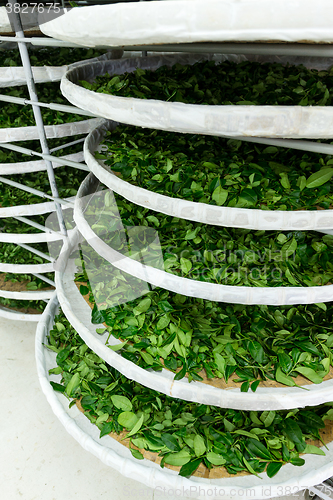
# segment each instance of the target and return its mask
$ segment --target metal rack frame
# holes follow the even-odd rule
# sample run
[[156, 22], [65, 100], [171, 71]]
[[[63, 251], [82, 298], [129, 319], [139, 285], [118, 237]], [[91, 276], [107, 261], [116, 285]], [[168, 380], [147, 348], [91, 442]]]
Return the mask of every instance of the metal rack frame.
[[[82, 139], [74, 141], [57, 148], [49, 149], [40, 107], [44, 107], [65, 112], [73, 113], [89, 116], [95, 116], [76, 107], [56, 104], [39, 102], [32, 71], [26, 43], [30, 43], [37, 46], [82, 47], [78, 45], [51, 39], [25, 38], [22, 27], [19, 14], [15, 14], [15, 26], [16, 38], [0, 36], [0, 43], [9, 41], [17, 43], [26, 77], [30, 100], [0, 95], [0, 100], [13, 103], [32, 106], [42, 149], [41, 153], [9, 143], [0, 143], [1, 147], [22, 153], [30, 156], [34, 155], [43, 158], [46, 163], [46, 168], [52, 192], [52, 196], [32, 188], [0, 176], [0, 181], [47, 199], [55, 203], [60, 232], [54, 231], [21, 216], [14, 217], [19, 221], [50, 234], [55, 234], [60, 237], [67, 239], [67, 231], [61, 205], [73, 206], [73, 202], [59, 198], [53, 163], [89, 171], [84, 164], [52, 156], [51, 152], [79, 143]], [[333, 57], [333, 47], [298, 46], [294, 44], [288, 47], [278, 44], [271, 44], [261, 47], [255, 44], [179, 44], [163, 46], [126, 47], [125, 50], [141, 50], [144, 57], [148, 51], [160, 52], [164, 51], [173, 52], [205, 52], [272, 55], [284, 55], [289, 54], [320, 57]], [[237, 137], [239, 140], [321, 153], [328, 154], [333, 154], [333, 145], [324, 144], [308, 141], [241, 137]], [[333, 499], [333, 482], [329, 479], [323, 483], [309, 489], [309, 496], [329, 500]], [[19, 243], [18, 245], [52, 262], [52, 258], [25, 244]], [[54, 282], [36, 272], [34, 276], [42, 279], [49, 284], [54, 285]], [[9, 3], [15, 4], [15, 0], [9, 0]]]

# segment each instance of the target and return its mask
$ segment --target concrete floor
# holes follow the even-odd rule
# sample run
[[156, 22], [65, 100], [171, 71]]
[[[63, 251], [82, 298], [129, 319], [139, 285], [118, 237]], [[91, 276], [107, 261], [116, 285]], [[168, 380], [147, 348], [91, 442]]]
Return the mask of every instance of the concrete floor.
[[[0, 318], [0, 434], [0, 500], [96, 500], [174, 500], [173, 498], [159, 495], [152, 490], [135, 481], [126, 479], [117, 472], [101, 463], [98, 459], [84, 450], [72, 437], [68, 436], [65, 430], [53, 413], [40, 388], [35, 366], [34, 349], [34, 335], [36, 327], [35, 323], [13, 321]], [[302, 493], [284, 499], [299, 499], [304, 497]]]

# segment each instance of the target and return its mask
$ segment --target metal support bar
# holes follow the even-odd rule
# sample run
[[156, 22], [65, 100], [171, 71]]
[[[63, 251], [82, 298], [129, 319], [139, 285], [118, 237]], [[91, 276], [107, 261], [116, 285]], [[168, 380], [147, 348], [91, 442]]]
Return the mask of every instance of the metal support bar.
[[52, 153], [59, 150], [72, 146], [85, 141], [85, 137], [71, 142], [69, 143], [63, 144], [65, 145], [60, 146], [50, 149], [50, 153]]
[[188, 43], [157, 45], [123, 46], [125, 47], [110, 47], [110, 50], [117, 48], [121, 48], [126, 51], [172, 52], [210, 53], [222, 54], [236, 54], [259, 55], [275, 55], [279, 56], [286, 55], [317, 57], [333, 57], [333, 48], [331, 44], [322, 44], [274, 43], [215, 43], [205, 42], [203, 43]]
[[43, 159], [52, 161], [53, 163], [57, 163], [63, 166], [68, 166], [79, 169], [90, 172], [89, 171], [89, 169], [86, 164], [73, 161], [68, 159], [64, 159], [60, 157], [55, 157], [47, 154], [43, 154], [37, 153], [37, 155], [42, 157]]
[[[106, 49], [111, 50], [120, 48], [126, 51], [131, 51], [168, 52], [183, 52], [206, 53], [235, 54], [282, 55], [287, 55], [321, 57], [333, 57], [333, 47], [329, 44], [268, 43], [216, 43], [205, 42], [201, 43], [188, 43], [153, 45], [137, 45], [119, 46], [99, 45], [94, 48]], [[92, 48], [86, 46], [49, 38], [37, 37], [23, 38], [19, 42], [30, 43], [33, 45], [45, 46], [84, 48]], [[0, 36], [0, 42], [12, 42], [16, 41], [14, 37], [4, 36]]]
[[2, 148], [13, 150], [26, 155], [33, 156], [35, 155], [35, 151], [33, 151], [33, 150], [9, 143], [0, 143], [0, 147], [4, 147]]
[[[231, 136], [221, 136], [226, 138], [274, 146], [279, 147], [288, 148], [318, 153], [322, 154], [333, 155], [333, 145], [311, 141], [304, 140], [284, 139], [265, 138], [245, 136], [229, 137]], [[0, 147], [9, 149], [28, 155], [33, 156], [35, 155], [61, 165], [65, 166], [69, 166], [83, 170], [89, 171], [89, 168], [85, 164], [37, 152], [33, 150], [8, 143], [0, 143]], [[77, 142], [85, 140], [81, 139], [68, 144], [68, 146]], [[52, 152], [58, 149], [61, 149], [65, 146], [60, 146], [52, 150]]]
[[[36, 46], [56, 47], [77, 48], [92, 48], [86, 46], [77, 44], [70, 42], [55, 39], [51, 38], [37, 37], [33, 37], [29, 38], [22, 38], [19, 42], [30, 43]], [[0, 36], [0, 47], [2, 42], [18, 42], [13, 36]], [[109, 48], [106, 45], [105, 48]]]
[[0, 182], [7, 184], [19, 189], [23, 190], [32, 194], [34, 194], [43, 198], [49, 199], [60, 204], [74, 206], [74, 203], [68, 200], [60, 199], [58, 196], [57, 198], [53, 196], [47, 194], [43, 192], [16, 182], [8, 179], [4, 177], [0, 176]]
[[232, 139], [267, 145], [272, 145], [277, 147], [281, 147], [294, 149], [318, 153], [322, 154], [333, 155], [333, 145], [329, 144], [321, 143], [310, 141], [303, 140], [283, 139], [273, 139], [254, 137], [242, 136], [237, 137], [232, 137]]
[[32, 273], [32, 275], [40, 279], [54, 287], [56, 286], [54, 281], [53, 281], [42, 275], [37, 273]]
[[[34, 103], [38, 102], [38, 97], [36, 91], [35, 84], [32, 71], [27, 47], [25, 43], [20, 43], [20, 39], [24, 38], [24, 34], [19, 13], [15, 13], [15, 0], [9, 0], [13, 10], [12, 17], [20, 54], [27, 82], [27, 85], [30, 98]], [[40, 108], [32, 103], [32, 107], [38, 131], [41, 146], [43, 154], [49, 154], [49, 150]], [[51, 162], [45, 159], [46, 166], [52, 194], [54, 198], [58, 198], [58, 192], [53, 167]], [[67, 231], [62, 212], [61, 205], [55, 200], [55, 206], [61, 234], [67, 235]]]
[[[311, 141], [304, 140], [264, 138], [245, 136], [232, 137], [228, 136], [221, 136], [226, 138], [273, 146], [294, 149], [322, 154], [333, 155], [333, 145]], [[89, 168], [83, 163], [75, 162], [71, 160], [64, 159], [60, 157], [56, 157], [37, 152], [33, 150], [8, 143], [0, 143], [0, 147], [13, 150], [24, 154], [32, 156], [36, 155], [44, 159], [48, 159], [53, 162], [65, 166], [69, 166], [74, 168], [78, 168], [82, 170], [89, 171]], [[63, 145], [58, 148], [61, 149]], [[82, 142], [85, 139], [81, 139]]]
[[46, 103], [38, 101], [38, 102], [23, 98], [16, 97], [0, 94], [0, 101], [8, 102], [17, 104], [22, 105], [29, 105], [41, 107], [63, 112], [76, 114], [85, 116], [96, 117], [96, 115], [87, 111], [81, 109], [74, 106], [64, 105], [53, 103]]
[[17, 243], [15, 244], [29, 251], [46, 260], [47, 260], [52, 263], [54, 262], [54, 259], [52, 258], [48, 255], [28, 245], [21, 243]]
[[63, 166], [68, 166], [86, 171], [90, 171], [86, 164], [77, 162], [59, 157], [52, 156], [48, 154], [39, 153], [33, 150], [12, 144], [8, 143], [0, 143], [0, 147], [7, 149], [13, 150], [29, 156], [37, 156], [50, 161], [54, 163], [57, 163]]
[[15, 219], [26, 224], [31, 226], [42, 231], [43, 232], [51, 234], [55, 234], [61, 237], [63, 237], [64, 236], [60, 233], [35, 222], [25, 217], [19, 216], [17, 216], [13, 218]]

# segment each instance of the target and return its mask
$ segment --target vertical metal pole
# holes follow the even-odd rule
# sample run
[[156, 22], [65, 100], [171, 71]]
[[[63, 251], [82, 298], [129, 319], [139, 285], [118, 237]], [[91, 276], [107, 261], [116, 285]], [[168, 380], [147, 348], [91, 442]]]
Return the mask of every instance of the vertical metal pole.
[[[147, 57], [147, 50], [142, 50], [142, 57]], [[139, 0], [142, 1], [146, 1], [144, 0]]]
[[[34, 102], [38, 102], [38, 98], [34, 81], [27, 47], [24, 42], [19, 42], [18, 46], [25, 74], [30, 100]], [[46, 136], [40, 107], [32, 104], [32, 107], [37, 127], [41, 146], [43, 154], [49, 154], [49, 149]], [[9, 2], [12, 6], [12, 12], [14, 28], [16, 33], [16, 39], [24, 38], [24, 34], [19, 13], [15, 13], [14, 10], [15, 0], [9, 0]], [[57, 198], [59, 197], [53, 168], [52, 164], [49, 160], [45, 160], [46, 167], [51, 189], [52, 195]], [[60, 229], [60, 232], [67, 237], [67, 231], [62, 212], [61, 205], [57, 202], [55, 202], [56, 211]]]

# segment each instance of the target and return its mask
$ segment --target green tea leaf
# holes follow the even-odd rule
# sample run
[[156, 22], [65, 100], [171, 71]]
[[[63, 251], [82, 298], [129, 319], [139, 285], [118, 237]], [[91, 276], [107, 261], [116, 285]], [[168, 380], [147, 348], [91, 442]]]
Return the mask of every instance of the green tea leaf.
[[258, 380], [254, 381], [251, 385], [251, 391], [254, 392], [255, 392], [258, 387], [260, 383], [260, 380]]
[[256, 341], [249, 341], [248, 344], [248, 348], [251, 355], [255, 361], [261, 364], [262, 362], [263, 364], [264, 356], [264, 351], [260, 343]]
[[130, 400], [126, 397], [121, 395], [111, 395], [111, 398], [112, 402], [116, 407], [117, 408], [126, 412], [129, 412], [132, 408], [132, 404]]
[[61, 323], [60, 322], [56, 322], [55, 325], [58, 331], [61, 332], [65, 330], [65, 326]]
[[207, 453], [206, 457], [209, 462], [216, 466], [220, 466], [226, 463], [226, 460], [220, 455], [211, 451], [212, 452]]
[[325, 311], [327, 311], [327, 307], [325, 303], [316, 303], [315, 305], [321, 309]]
[[333, 168], [324, 168], [313, 174], [307, 179], [306, 183], [306, 187], [310, 189], [318, 187], [324, 184], [330, 180], [333, 175]]
[[191, 461], [182, 466], [180, 470], [179, 475], [183, 477], [188, 477], [192, 475], [196, 471], [202, 460], [199, 458], [197, 459], [191, 460]]
[[66, 348], [65, 348], [58, 353], [56, 357], [56, 362], [59, 366], [60, 365], [68, 358], [70, 351], [70, 349]]
[[127, 438], [137, 433], [141, 428], [143, 424], [144, 418], [144, 414], [141, 415], [141, 416], [134, 426], [126, 436], [126, 438]]
[[281, 178], [281, 184], [284, 188], [289, 190], [291, 187], [288, 176], [288, 174], [284, 172], [283, 172], [279, 174]]
[[137, 315], [138, 315], [147, 311], [149, 308], [151, 304], [151, 300], [148, 296], [148, 298], [145, 298], [142, 300], [140, 302], [133, 310], [134, 314]]
[[242, 429], [238, 429], [234, 431], [233, 430], [233, 434], [235, 434], [250, 437], [248, 438], [259, 440], [259, 437], [258, 439], [257, 435]]
[[299, 366], [301, 367], [296, 367], [295, 370], [296, 371], [308, 379], [315, 384], [319, 384], [323, 382], [323, 378], [316, 373], [313, 369], [306, 367]]
[[162, 311], [166, 313], [170, 312], [174, 310], [174, 308], [167, 300], [163, 300], [159, 302], [158, 305], [162, 310]]
[[246, 467], [250, 473], [255, 475], [259, 477], [255, 470], [253, 468], [250, 464], [245, 458], [243, 455], [243, 461]]
[[161, 330], [165, 328], [169, 325], [170, 321], [170, 317], [166, 314], [163, 314], [159, 319], [156, 325], [156, 328], [159, 330]]
[[322, 455], [325, 456], [325, 452], [316, 446], [308, 444], [307, 444], [304, 450], [304, 453], [307, 454], [307, 453], [310, 454]]
[[165, 463], [176, 466], [182, 466], [186, 464], [190, 461], [191, 457], [190, 453], [186, 450], [184, 449], [176, 453], [173, 453], [166, 455], [165, 459]]
[[305, 460], [301, 458], [291, 458], [290, 461], [291, 464], [295, 466], [303, 466], [305, 464]]
[[291, 387], [296, 385], [293, 379], [289, 376], [283, 373], [280, 367], [278, 365], [275, 375], [276, 381], [283, 384]]
[[63, 393], [65, 392], [65, 387], [62, 385], [52, 381], [50, 381], [50, 384], [55, 391]]
[[140, 354], [144, 360], [146, 364], [151, 365], [155, 364], [154, 363], [154, 358], [148, 353], [144, 351], [140, 351]]
[[222, 188], [220, 184], [219, 186], [216, 187], [212, 194], [212, 198], [216, 203], [218, 206], [222, 206], [226, 202], [228, 195], [228, 191]]
[[127, 411], [120, 413], [118, 416], [118, 423], [122, 426], [130, 430], [135, 426], [138, 421], [138, 417], [132, 412], [128, 411]]
[[214, 352], [214, 360], [217, 366], [218, 371], [224, 376], [226, 364], [224, 357], [222, 356], [218, 353]]
[[129, 448], [133, 457], [139, 460], [143, 460], [144, 458], [143, 454], [138, 450], [134, 448], [130, 448], [132, 447]]
[[281, 253], [286, 257], [293, 255], [297, 248], [297, 242], [295, 238], [293, 237], [292, 239], [284, 244], [281, 249]]
[[122, 342], [118, 344], [112, 345], [108, 345], [108, 349], [109, 348], [113, 351], [115, 352], [122, 349], [127, 343], [127, 341], [123, 342]]
[[256, 441], [253, 439], [249, 439], [246, 444], [246, 446], [250, 452], [254, 454], [254, 456], [270, 461], [272, 457], [268, 450], [260, 441]]
[[242, 383], [241, 388], [241, 392], [246, 392], [248, 391], [250, 386], [250, 382], [248, 381], [246, 381]]
[[287, 374], [289, 373], [293, 366], [293, 361], [289, 355], [284, 352], [280, 352], [282, 353], [278, 353], [278, 358], [281, 369]]
[[275, 418], [276, 414], [276, 412], [274, 411], [265, 411], [261, 414], [260, 419], [263, 423], [264, 423], [265, 427], [269, 427], [273, 422]]
[[190, 260], [185, 258], [182, 258], [180, 259], [181, 269], [184, 274], [188, 274], [192, 268], [192, 264]]
[[75, 373], [74, 373], [71, 379], [67, 385], [66, 388], [66, 393], [70, 396], [74, 393], [76, 388], [79, 386], [80, 382], [80, 376], [78, 372], [77, 372]]
[[167, 433], [162, 433], [161, 438], [164, 444], [169, 450], [177, 452], [180, 451], [180, 447], [178, 442], [176, 438], [171, 434]]
[[288, 438], [296, 444], [301, 444], [303, 441], [302, 432], [299, 426], [296, 421], [290, 418], [288, 418], [284, 420], [284, 430]]
[[277, 473], [281, 468], [283, 464], [282, 462], [270, 462], [267, 467], [266, 472], [269, 478], [271, 478], [277, 474]]
[[196, 455], [198, 457], [202, 455], [206, 452], [206, 447], [205, 442], [202, 436], [198, 434], [194, 437], [194, 451]]
[[114, 430], [112, 422], [105, 422], [100, 433], [100, 435], [99, 437], [101, 438], [106, 435], [107, 435], [113, 431]]
[[80, 291], [81, 295], [85, 295], [89, 293], [89, 288], [83, 285], [80, 285]]
[[92, 311], [91, 322], [94, 324], [99, 324], [104, 322], [105, 320], [105, 315], [104, 311], [99, 310], [95, 304], [93, 309]]

